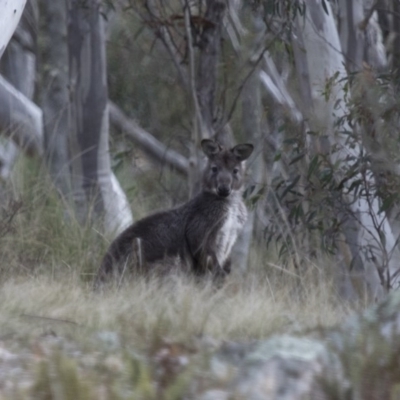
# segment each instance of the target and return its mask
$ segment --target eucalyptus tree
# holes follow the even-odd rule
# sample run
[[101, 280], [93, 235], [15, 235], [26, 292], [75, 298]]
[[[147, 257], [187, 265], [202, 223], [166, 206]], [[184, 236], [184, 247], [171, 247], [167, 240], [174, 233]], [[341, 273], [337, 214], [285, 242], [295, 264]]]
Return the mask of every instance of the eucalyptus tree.
[[[372, 101], [365, 107], [366, 90], [360, 90], [360, 78], [365, 77], [366, 84], [377, 81], [375, 71], [381, 72], [387, 68], [386, 54], [376, 11], [377, 2], [349, 1], [339, 1], [333, 11], [330, 2], [319, 0], [289, 1], [253, 1], [249, 3], [264, 20], [267, 31], [289, 50], [284, 63], [280, 54], [280, 71], [287, 70], [290, 60], [294, 59], [297, 82], [293, 86], [290, 79], [281, 79], [272, 59], [283, 52], [274, 50], [264, 52], [265, 63], [259, 74], [260, 80], [274, 102], [290, 113], [292, 121], [298, 121], [294, 125], [286, 123], [279, 131], [281, 138], [276, 149], [276, 160], [284, 164], [286, 169], [272, 185], [280, 212], [268, 220], [279, 226], [275, 231], [267, 225], [267, 229], [279, 234], [275, 241], [287, 242], [296, 241], [294, 232], [289, 232], [299, 223], [305, 228], [320, 232], [319, 238], [323, 246], [341, 255], [347, 262], [347, 269], [360, 274], [362, 280], [366, 279], [374, 294], [378, 297], [382, 292], [398, 287], [400, 261], [396, 237], [389, 222], [376, 179], [378, 175], [374, 166], [374, 156], [379, 153], [375, 144], [367, 136], [379, 138], [379, 129], [384, 121], [381, 115], [364, 120], [373, 122], [374, 129], [367, 130], [367, 123], [362, 126], [355, 115], [363, 113], [364, 117], [375, 113]], [[286, 213], [286, 218], [276, 218], [281, 212]], [[287, 232], [283, 234], [282, 227], [287, 221]], [[364, 108], [360, 107], [360, 97], [364, 102]], [[316, 251], [309, 247], [310, 252], [307, 257]], [[331, 240], [333, 248], [325, 244]], [[317, 245], [314, 237], [311, 246]], [[322, 191], [325, 197], [321, 200]]]
[[217, 135], [221, 142], [231, 142], [230, 131], [225, 127], [226, 121], [218, 119], [216, 99], [219, 74], [222, 32], [227, 8], [226, 2], [221, 0], [198, 0], [194, 2], [186, 0], [163, 2], [148, 0], [134, 1], [128, 0], [132, 8], [141, 19], [144, 25], [153, 31], [156, 38], [160, 40], [176, 69], [180, 84], [186, 93], [193, 119], [192, 139], [194, 146], [191, 150], [190, 176], [191, 194], [195, 191], [199, 175], [199, 169], [200, 163], [198, 151], [202, 139]]
[[[337, 180], [344, 180], [343, 190], [348, 194], [344, 194], [351, 212], [344, 211], [345, 217], [356, 221], [358, 230], [357, 243], [369, 283], [374, 293], [378, 294], [382, 288], [386, 290], [398, 286], [400, 260], [394, 236], [385, 214], [381, 211], [379, 199], [374, 192], [375, 180], [371, 171], [363, 171], [357, 167], [364, 148], [356, 137], [354, 141], [348, 140], [353, 128], [347, 123], [345, 117], [349, 112], [346, 101], [345, 80], [347, 73], [344, 67], [345, 61], [342, 54], [338, 32], [329, 3], [322, 4], [323, 0], [311, 0], [306, 2], [305, 14], [304, 18], [300, 18], [297, 33], [302, 35], [304, 44], [305, 56], [307, 60], [313, 104], [309, 111], [310, 121], [315, 131], [327, 136], [330, 147], [328, 151], [332, 164], [337, 166]], [[341, 176], [341, 169], [350, 168], [350, 164], [354, 164], [354, 171], [351, 177]], [[358, 191], [353, 189], [358, 181], [366, 186], [364, 190]], [[332, 84], [327, 90], [327, 84], [330, 80]], [[337, 125], [338, 121], [342, 121], [341, 125]], [[358, 53], [353, 51], [353, 55]]]
[[105, 230], [110, 234], [121, 230], [132, 222], [132, 216], [127, 199], [111, 169], [108, 138], [109, 130], [108, 101], [108, 93], [106, 69], [105, 36], [101, 0], [68, 0], [68, 43], [69, 65], [70, 117], [69, 140], [70, 151], [69, 158], [73, 197], [78, 219], [82, 222], [103, 218]]
[[[36, 67], [37, 63], [36, 56], [37, 41], [38, 21], [38, 8], [36, 0], [28, 0], [20, 21], [14, 34], [2, 57], [0, 64], [0, 70], [2, 74], [12, 86], [25, 96], [32, 101], [35, 93], [36, 73]], [[8, 140], [4, 145], [3, 159], [0, 173], [3, 179], [8, 179], [11, 173], [14, 164], [20, 152], [18, 146], [12, 140]]]
[[43, 113], [44, 137], [44, 155], [46, 164], [53, 183], [62, 196], [69, 196], [70, 190], [70, 184], [68, 156], [68, 105], [69, 99], [68, 84], [68, 50], [66, 41], [67, 33], [67, 10], [64, 0], [42, 0], [40, 4], [40, 32], [41, 36], [40, 57], [41, 62], [40, 74], [41, 84], [40, 102]]
[[[2, 29], [2, 34], [0, 38], [0, 56], [4, 56], [2, 60], [2, 70], [9, 81], [0, 76], [0, 128], [3, 134], [13, 140], [0, 149], [1, 176], [7, 179], [18, 151], [14, 142], [23, 148], [30, 154], [42, 154], [42, 133], [41, 110], [29, 99], [33, 96], [35, 73], [35, 58], [32, 49], [34, 39], [29, 27], [30, 18], [35, 19], [35, 3], [29, 3], [24, 13], [25, 1], [17, 0], [12, 2], [1, 0], [0, 5], [0, 25]], [[16, 34], [20, 38], [10, 45], [5, 53], [7, 45], [17, 28], [23, 14], [22, 22]]]

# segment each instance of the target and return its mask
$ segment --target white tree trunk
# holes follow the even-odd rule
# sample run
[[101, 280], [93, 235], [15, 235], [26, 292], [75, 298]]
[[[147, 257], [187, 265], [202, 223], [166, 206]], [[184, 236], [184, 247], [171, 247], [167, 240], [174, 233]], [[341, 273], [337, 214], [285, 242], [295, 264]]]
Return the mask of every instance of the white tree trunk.
[[42, 154], [43, 150], [43, 135], [42, 112], [40, 108], [15, 88], [0, 75], [0, 129], [5, 135], [9, 137], [21, 147], [30, 155], [38, 154]]
[[20, 19], [26, 3], [26, 0], [0, 0], [0, 25], [1, 29], [0, 42], [0, 59], [4, 52], [6, 47], [18, 25]]
[[[375, 11], [371, 11], [372, 2], [364, 0], [339, 0], [339, 5], [338, 9], [339, 13], [338, 17], [339, 35], [344, 56], [345, 56], [347, 70], [350, 72], [357, 72], [363, 69], [363, 62], [365, 62], [375, 70], [381, 70], [387, 67], [387, 60], [385, 47], [382, 32], [379, 26], [378, 19], [378, 13]], [[365, 6], [368, 8], [366, 13]]]
[[[263, 143], [261, 123], [262, 119], [262, 109], [260, 84], [258, 67], [245, 84], [242, 94], [242, 118], [243, 134], [247, 141], [252, 142], [256, 149], [251, 158], [247, 162], [248, 176], [252, 178], [250, 184], [255, 184], [258, 191], [261, 187], [263, 171]], [[248, 219], [243, 230], [239, 235], [238, 239], [233, 249], [233, 261], [239, 271], [243, 272], [247, 270], [251, 243], [253, 236], [255, 210], [249, 211]]]
[[107, 234], [114, 234], [120, 231], [132, 222], [132, 216], [127, 199], [111, 169], [109, 154], [108, 134], [109, 126], [107, 81], [106, 74], [105, 37], [100, 0], [91, 0], [83, 2], [79, 0], [68, 0], [68, 37], [69, 59], [70, 89], [70, 159], [73, 194], [78, 219], [82, 222], [94, 219], [104, 218], [104, 227]]
[[[350, 148], [346, 144], [347, 137], [336, 130], [334, 126], [337, 119], [343, 117], [348, 112], [343, 89], [344, 82], [334, 84], [327, 99], [322, 93], [325, 91], [327, 82], [335, 73], [339, 74], [337, 82], [347, 76], [339, 38], [332, 12], [329, 2], [324, 1], [329, 13], [324, 11], [320, 0], [307, 0], [306, 5], [306, 13], [305, 18], [299, 18], [299, 28], [303, 37], [310, 78], [313, 103], [310, 108], [310, 123], [315, 131], [328, 135], [331, 146], [337, 146], [338, 150], [330, 155], [333, 164], [340, 160], [343, 161], [349, 155], [357, 158], [362, 150], [360, 144]], [[397, 288], [399, 281], [398, 272], [400, 261], [393, 233], [385, 215], [379, 212], [379, 201], [373, 192], [374, 184], [374, 179], [371, 173], [368, 173], [369, 197], [351, 198], [349, 202], [353, 216], [357, 221], [359, 229], [358, 244], [366, 273], [366, 277], [376, 297], [382, 294], [383, 289], [378, 273], [378, 268], [386, 268], [392, 278], [391, 284]], [[379, 226], [385, 237], [384, 241], [380, 236], [377, 227]], [[352, 181], [361, 178], [361, 176], [355, 176]], [[350, 131], [350, 126], [341, 127]]]
[[[36, 67], [36, 56], [35, 52], [36, 46], [36, 34], [38, 27], [38, 9], [36, 0], [28, 1], [24, 10], [18, 26], [0, 61], [0, 65], [2, 73], [9, 83], [22, 94], [31, 100], [33, 99], [35, 89]], [[2, 152], [0, 173], [3, 179], [8, 179], [20, 152], [20, 148], [11, 140], [5, 144]]]
[[[12, 1], [4, 0], [0, 0], [0, 25], [1, 29], [0, 42], [0, 58], [1, 58], [9, 41], [17, 27], [26, 3], [26, 0], [16, 0]], [[15, 114], [13, 115], [7, 112], [8, 103], [16, 101], [14, 97], [15, 92], [10, 92], [9, 87], [10, 86], [2, 87], [2, 83], [0, 80], [0, 104], [5, 105], [0, 112], [0, 126], [10, 134], [10, 131], [8, 126], [10, 121], [14, 119]], [[11, 141], [7, 146], [1, 149], [2, 153], [0, 156], [2, 166], [0, 171], [3, 178], [7, 178], [11, 171], [12, 166], [18, 152], [14, 144]], [[32, 112], [32, 108], [28, 107], [29, 111]]]
[[359, 71], [361, 69], [364, 56], [364, 32], [360, 29], [360, 25], [364, 18], [363, 5], [363, 0], [339, 0], [339, 22], [340, 30], [339, 32], [342, 50], [345, 57], [346, 65], [349, 72]]

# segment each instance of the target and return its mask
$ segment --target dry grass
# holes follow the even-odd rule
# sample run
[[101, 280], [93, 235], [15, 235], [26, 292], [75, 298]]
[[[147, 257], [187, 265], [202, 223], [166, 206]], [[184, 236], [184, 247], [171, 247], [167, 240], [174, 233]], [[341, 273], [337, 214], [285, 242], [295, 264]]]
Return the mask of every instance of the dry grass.
[[[308, 271], [300, 277], [279, 267], [278, 263], [255, 249], [252, 254], [253, 266], [245, 277], [233, 274], [219, 290], [210, 282], [197, 283], [188, 277], [174, 275], [167, 279], [135, 279], [120, 289], [108, 290], [102, 293], [93, 293], [90, 287], [93, 274], [98, 265], [108, 243], [96, 229], [80, 226], [72, 218], [65, 218], [65, 204], [45, 180], [38, 182], [35, 168], [30, 167], [28, 173], [25, 165], [25, 179], [12, 187], [9, 197], [14, 201], [4, 203], [2, 218], [0, 224], [8, 224], [0, 240], [0, 317], [2, 322], [13, 321], [23, 331], [23, 325], [30, 332], [37, 325], [49, 324], [53, 327], [69, 323], [56, 320], [70, 321], [85, 329], [119, 329], [127, 326], [132, 337], [141, 344], [159, 335], [181, 340], [185, 340], [195, 335], [207, 335], [220, 339], [244, 340], [267, 337], [274, 332], [290, 331], [318, 325], [327, 326], [340, 322], [351, 311], [339, 298], [325, 270], [311, 263]], [[16, 200], [20, 206], [11, 221], [7, 219]]]
[[[274, 334], [294, 333], [318, 326], [325, 327], [340, 323], [352, 310], [340, 302], [328, 283], [316, 286], [311, 278], [307, 289], [287, 280], [274, 282], [260, 271], [243, 278], [236, 276], [229, 277], [223, 287], [217, 289], [212, 282], [197, 283], [185, 276], [171, 276], [166, 279], [137, 279], [118, 289], [111, 288], [98, 293], [92, 291], [89, 283], [84, 283], [77, 274], [66, 273], [53, 277], [43, 272], [35, 276], [12, 277], [4, 280], [0, 288], [0, 362], [5, 355], [5, 363], [0, 368], [0, 398], [97, 399], [133, 398], [154, 400], [186, 398], [182, 395], [191, 390], [189, 382], [201, 381], [208, 368], [204, 362], [211, 351], [227, 341], [244, 342], [267, 338]], [[115, 390], [125, 395], [116, 396]]]
[[55, 331], [60, 327], [73, 326], [79, 331], [100, 330], [128, 331], [132, 341], [139, 347], [150, 344], [161, 337], [185, 342], [194, 337], [207, 336], [222, 340], [247, 340], [265, 338], [273, 333], [293, 331], [318, 325], [329, 326], [341, 321], [350, 310], [337, 300], [329, 287], [311, 288], [300, 295], [294, 295], [293, 291], [280, 287], [270, 290], [265, 277], [255, 276], [240, 279], [234, 277], [230, 278], [221, 289], [216, 289], [211, 282], [198, 284], [185, 277], [176, 276], [161, 280], [154, 278], [148, 280], [140, 279], [128, 283], [120, 289], [108, 289], [100, 293], [93, 293], [88, 285], [78, 281], [75, 277], [65, 275], [63, 279], [53, 279], [45, 275], [31, 278], [8, 279], [0, 287], [0, 322], [3, 327], [8, 326], [15, 330], [17, 326], [20, 333], [40, 333], [44, 326]]

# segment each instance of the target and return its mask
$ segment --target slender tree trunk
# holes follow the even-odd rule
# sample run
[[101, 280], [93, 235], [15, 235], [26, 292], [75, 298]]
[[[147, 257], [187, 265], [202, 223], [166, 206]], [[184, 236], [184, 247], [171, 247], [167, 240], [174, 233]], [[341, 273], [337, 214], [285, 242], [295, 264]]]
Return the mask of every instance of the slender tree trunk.
[[68, 35], [70, 98], [70, 161], [73, 196], [78, 219], [82, 222], [103, 217], [105, 230], [110, 234], [118, 232], [132, 222], [132, 217], [127, 199], [114, 175], [111, 170], [109, 154], [108, 135], [109, 124], [104, 31], [100, 0], [89, 0], [84, 2], [77, 0], [68, 0]]
[[28, 0], [20, 21], [12, 39], [6, 49], [1, 60], [1, 68], [3, 76], [19, 91], [27, 97], [32, 100], [35, 88], [36, 70], [36, 54], [37, 40], [36, 36], [38, 28], [38, 9], [36, 0]]
[[341, 44], [347, 69], [350, 72], [358, 71], [362, 68], [362, 64], [364, 56], [364, 32], [361, 30], [360, 25], [364, 18], [363, 0], [339, 0], [339, 18], [340, 32], [339, 32]]
[[[328, 9], [328, 14], [324, 10], [320, 0], [307, 0], [306, 5], [306, 16], [298, 21], [303, 37], [312, 88], [313, 105], [310, 116], [310, 123], [314, 130], [327, 134], [332, 148], [336, 146], [337, 150], [330, 155], [333, 163], [344, 161], [349, 155], [358, 158], [362, 149], [359, 144], [352, 147], [346, 145], [347, 136], [335, 130], [335, 121], [348, 113], [344, 96], [343, 83], [337, 83], [332, 87], [328, 99], [320, 94], [326, 90], [326, 83], [335, 73], [339, 73], [339, 79], [346, 77], [339, 38], [329, 3], [325, 2]], [[346, 218], [353, 218], [358, 226], [358, 243], [367, 279], [375, 296], [392, 287], [397, 287], [399, 280], [398, 272], [400, 261], [394, 236], [384, 213], [379, 213], [379, 201], [376, 197], [374, 191], [375, 183], [371, 173], [367, 172], [364, 177], [356, 176], [347, 184], [350, 185], [356, 179], [367, 179], [368, 197], [355, 198], [352, 194], [348, 200], [352, 213]], [[350, 126], [345, 126], [346, 130], [350, 130]]]
[[70, 189], [68, 161], [68, 59], [67, 36], [67, 13], [65, 1], [43, 0], [41, 4], [41, 24], [43, 33], [41, 63], [43, 82], [41, 89], [41, 101], [44, 123], [44, 138], [45, 158], [53, 183], [62, 195], [66, 196]]
[[195, 145], [191, 150], [191, 155], [189, 165], [189, 196], [192, 197], [196, 194], [200, 186], [202, 163], [202, 156], [199, 151], [199, 143], [204, 138], [213, 137], [223, 145], [227, 147], [232, 145], [231, 133], [229, 127], [217, 127], [214, 120], [215, 112], [215, 98], [216, 92], [223, 20], [226, 8], [225, 2], [221, 0], [206, 0], [206, 10], [204, 15], [203, 28], [198, 44], [199, 50], [197, 60], [195, 54], [194, 39], [192, 35], [192, 30], [190, 10], [190, 5], [188, 0], [181, 0], [182, 6], [185, 17], [186, 39], [188, 48], [189, 62], [189, 71], [188, 75], [189, 79], [187, 90], [191, 94], [194, 114], [193, 141]]
[[[215, 98], [217, 83], [219, 59], [221, 43], [221, 37], [222, 27], [226, 6], [224, 1], [218, 0], [206, 0], [206, 11], [204, 17], [204, 25], [199, 44], [200, 50], [196, 84], [198, 100], [203, 121], [204, 132], [202, 132], [202, 137], [210, 137], [214, 135], [215, 131], [214, 121], [215, 111]], [[223, 142], [225, 138], [219, 138]]]
[[[1, 60], [1, 71], [4, 77], [21, 93], [31, 100], [34, 94], [36, 75], [36, 51], [37, 45], [36, 34], [38, 26], [38, 12], [36, 0], [29, 0], [24, 9], [21, 19], [12, 39], [6, 49]], [[1, 175], [4, 179], [8, 178], [19, 153], [18, 145], [11, 140], [4, 146], [4, 154], [5, 158], [2, 158]]]
[[[30, 112], [37, 114], [38, 110], [34, 110], [26, 104], [22, 104], [24, 100], [16, 99], [17, 95], [8, 83], [0, 77], [0, 129], [12, 136], [13, 132], [17, 134], [25, 129], [20, 125], [25, 125], [27, 118], [23, 116], [16, 116], [10, 103], [16, 104], [20, 107], [24, 107], [28, 108]], [[23, 12], [25, 6], [26, 0], [18, 0], [12, 1], [4, 0], [0, 0], [0, 25], [1, 29], [0, 42], [0, 59], [17, 27]], [[3, 154], [0, 156], [2, 165], [1, 170], [1, 176], [6, 179], [9, 175], [14, 161], [18, 152], [13, 142], [9, 142], [5, 147], [1, 149]], [[28, 143], [30, 140], [27, 138], [22, 139], [18, 134], [20, 142], [26, 144], [30, 147]], [[31, 150], [37, 146], [33, 145]]]
[[[363, 274], [363, 266], [359, 256], [358, 241], [358, 228], [353, 221], [346, 221], [342, 226], [342, 232], [338, 240], [338, 247], [339, 253], [337, 254], [338, 260], [339, 270], [337, 274], [337, 284], [339, 291], [343, 298], [348, 299], [363, 298], [365, 291], [365, 282]], [[302, 113], [305, 115], [309, 114], [309, 108], [312, 107], [313, 101], [308, 63], [304, 48], [304, 42], [301, 34], [296, 34], [292, 40], [293, 49], [296, 67], [296, 74], [300, 90], [300, 94], [303, 101], [299, 103]], [[328, 154], [329, 150], [329, 141], [324, 137], [314, 138], [308, 134], [307, 139], [308, 150], [313, 154], [318, 153]], [[296, 29], [299, 33], [299, 21], [296, 19]]]
[[400, 80], [400, 2], [397, 0], [392, 0], [392, 6], [393, 10], [392, 19], [392, 23], [394, 35], [395, 35], [392, 48], [392, 66], [395, 74], [397, 78], [397, 85], [400, 86], [399, 82]]
[[[264, 162], [262, 154], [263, 146], [261, 122], [262, 116], [262, 109], [259, 72], [258, 67], [253, 73], [246, 83], [242, 93], [242, 119], [243, 133], [246, 140], [254, 144], [256, 150], [251, 158], [247, 163], [248, 167], [248, 175], [253, 183], [259, 191], [262, 180]], [[254, 219], [255, 213], [253, 209], [249, 213], [247, 222], [234, 247], [233, 255], [233, 259], [239, 270], [244, 271], [247, 269], [251, 242], [253, 235]]]
[[392, 0], [376, 0], [376, 6], [377, 18], [383, 37], [383, 41], [384, 39], [385, 43], [391, 31], [390, 20], [388, 11], [390, 7], [390, 4]]

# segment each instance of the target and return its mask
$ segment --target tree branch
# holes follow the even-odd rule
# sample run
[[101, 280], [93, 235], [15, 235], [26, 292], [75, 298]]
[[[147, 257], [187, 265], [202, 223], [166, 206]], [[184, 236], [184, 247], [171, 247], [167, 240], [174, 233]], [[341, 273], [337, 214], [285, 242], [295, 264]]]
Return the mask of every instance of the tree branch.
[[30, 155], [39, 154], [43, 154], [43, 133], [42, 112], [39, 107], [25, 96], [0, 75], [0, 129], [4, 134], [12, 139], [18, 146], [22, 148]]
[[188, 175], [188, 160], [183, 156], [174, 150], [170, 149], [167, 147], [153, 136], [142, 128], [133, 120], [127, 117], [121, 109], [113, 102], [109, 101], [109, 114], [111, 123], [123, 131], [128, 137], [134, 141], [150, 156], [154, 159], [169, 166], [178, 172], [184, 175]]
[[185, 89], [189, 83], [188, 80], [187, 71], [182, 66], [182, 58], [179, 53], [178, 49], [168, 28], [164, 23], [162, 18], [160, 16], [158, 11], [152, 1], [145, 1], [145, 8], [147, 12], [147, 16], [140, 12], [138, 8], [134, 7], [135, 11], [144, 22], [146, 24], [154, 31], [156, 37], [160, 39], [170, 56], [173, 63], [176, 68], [181, 84]]

